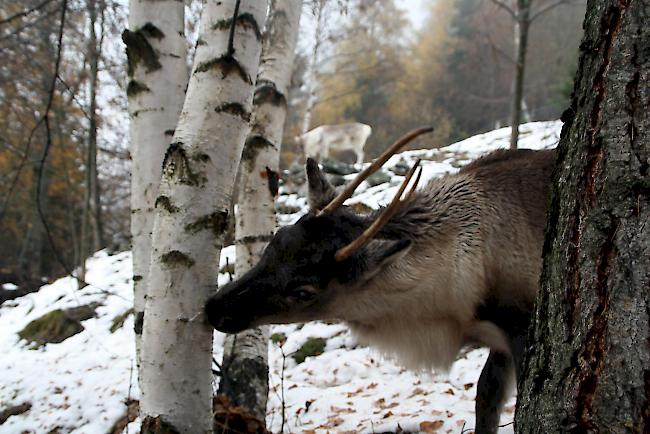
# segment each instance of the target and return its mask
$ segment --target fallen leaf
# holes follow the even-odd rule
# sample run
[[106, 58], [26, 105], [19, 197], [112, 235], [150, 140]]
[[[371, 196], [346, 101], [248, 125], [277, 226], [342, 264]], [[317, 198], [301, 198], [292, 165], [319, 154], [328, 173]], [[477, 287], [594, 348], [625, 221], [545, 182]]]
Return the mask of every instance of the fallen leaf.
[[421, 432], [429, 434], [430, 433], [435, 433], [440, 428], [444, 425], [444, 421], [440, 420], [436, 420], [438, 421], [428, 422], [422, 422], [419, 424], [419, 428]]

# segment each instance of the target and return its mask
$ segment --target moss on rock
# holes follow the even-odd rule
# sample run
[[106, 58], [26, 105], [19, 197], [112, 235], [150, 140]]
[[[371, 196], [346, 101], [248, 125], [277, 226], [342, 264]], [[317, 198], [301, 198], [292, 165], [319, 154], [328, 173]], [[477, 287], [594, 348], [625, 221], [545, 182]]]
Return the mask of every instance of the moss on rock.
[[31, 343], [37, 348], [48, 343], [59, 343], [85, 329], [80, 322], [89, 319], [95, 316], [95, 309], [99, 306], [98, 302], [89, 304], [63, 310], [57, 309], [47, 313], [40, 317], [32, 321], [18, 333], [19, 337]]
[[323, 353], [325, 348], [326, 343], [326, 339], [320, 338], [310, 337], [297, 351], [292, 354], [293, 359], [295, 360], [297, 364], [304, 362], [305, 358], [311, 356], [317, 356]]

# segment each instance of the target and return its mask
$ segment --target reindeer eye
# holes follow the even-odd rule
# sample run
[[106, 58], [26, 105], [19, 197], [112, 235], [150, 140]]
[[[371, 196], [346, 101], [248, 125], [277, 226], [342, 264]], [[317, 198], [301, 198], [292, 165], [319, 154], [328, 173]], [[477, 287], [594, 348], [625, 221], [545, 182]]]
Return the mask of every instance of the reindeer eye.
[[297, 299], [302, 300], [309, 300], [313, 298], [317, 293], [316, 288], [309, 286], [301, 286], [296, 288], [296, 289], [292, 291], [291, 295]]

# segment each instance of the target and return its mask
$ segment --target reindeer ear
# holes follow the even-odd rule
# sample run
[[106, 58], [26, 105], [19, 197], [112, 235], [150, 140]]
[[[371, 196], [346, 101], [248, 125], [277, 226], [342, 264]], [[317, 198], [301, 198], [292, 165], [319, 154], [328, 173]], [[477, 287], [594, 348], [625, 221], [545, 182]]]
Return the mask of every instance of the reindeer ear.
[[412, 246], [412, 241], [405, 239], [395, 241], [377, 240], [371, 241], [364, 249], [365, 262], [361, 276], [362, 279], [368, 281], [384, 268], [389, 265], [396, 262], [404, 257], [410, 250]]
[[309, 192], [308, 197], [311, 211], [317, 211], [325, 207], [335, 196], [335, 190], [318, 167], [318, 163], [313, 158], [308, 158], [306, 164], [306, 171], [308, 182], [308, 188]]

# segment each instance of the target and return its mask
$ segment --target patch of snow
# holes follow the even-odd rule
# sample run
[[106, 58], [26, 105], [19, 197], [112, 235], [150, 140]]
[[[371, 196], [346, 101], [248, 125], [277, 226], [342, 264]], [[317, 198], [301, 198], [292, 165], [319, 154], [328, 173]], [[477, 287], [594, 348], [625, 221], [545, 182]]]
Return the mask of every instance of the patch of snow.
[[2, 289], [7, 290], [14, 290], [18, 289], [18, 286], [12, 283], [4, 283], [6, 284], [2, 284]]

